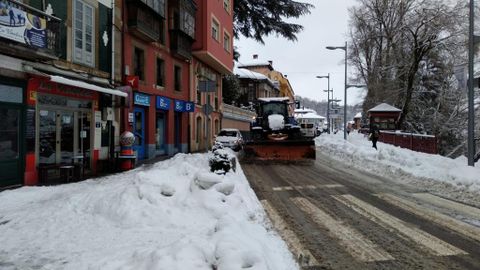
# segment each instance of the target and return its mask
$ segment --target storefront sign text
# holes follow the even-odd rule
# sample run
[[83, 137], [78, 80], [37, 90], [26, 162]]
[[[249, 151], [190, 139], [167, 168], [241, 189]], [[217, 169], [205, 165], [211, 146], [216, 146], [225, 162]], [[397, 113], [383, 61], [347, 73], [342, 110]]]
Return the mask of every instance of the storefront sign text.
[[47, 35], [46, 32], [46, 20], [37, 16], [16, 8], [2, 1], [0, 4], [0, 36], [32, 47], [41, 48], [46, 48], [47, 43], [46, 40]]
[[146, 106], [150, 106], [150, 96], [144, 94], [136, 93], [134, 95], [134, 104], [139, 105]]
[[164, 110], [168, 110], [170, 109], [171, 99], [165, 97], [159, 96], [157, 96], [156, 99], [156, 108], [159, 109]]
[[175, 100], [174, 106], [174, 110], [178, 112], [185, 112], [185, 101], [179, 100]]
[[195, 106], [194, 102], [185, 102], [185, 112], [194, 112], [195, 108]]

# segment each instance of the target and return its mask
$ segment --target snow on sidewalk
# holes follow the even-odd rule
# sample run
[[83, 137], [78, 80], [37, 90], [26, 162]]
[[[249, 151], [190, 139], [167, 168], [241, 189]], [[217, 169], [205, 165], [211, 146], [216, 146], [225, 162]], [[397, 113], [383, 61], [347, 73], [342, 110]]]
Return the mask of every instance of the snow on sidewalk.
[[[140, 269], [152, 269], [185, 270], [194, 269], [217, 270], [255, 269], [290, 270], [298, 267], [283, 241], [271, 230], [262, 207], [238, 165], [236, 173], [229, 173], [225, 176], [217, 176], [209, 172], [207, 154], [178, 154], [172, 159], [124, 173], [78, 183], [47, 187], [25, 187], [0, 193], [0, 269]], [[197, 184], [208, 179], [212, 180], [211, 187]]]
[[353, 132], [348, 135], [348, 141], [343, 140], [343, 133], [333, 134], [323, 134], [316, 138], [316, 144], [320, 149], [321, 152], [329, 156], [350, 166], [372, 172], [385, 176], [400, 176], [403, 174], [408, 174], [417, 177], [424, 178], [453, 185], [460, 190], [466, 190], [472, 192], [480, 193], [480, 172], [479, 163], [477, 162], [476, 167], [467, 166], [467, 161], [465, 157], [454, 159], [436, 155], [417, 152], [387, 144], [378, 142], [378, 151], [372, 148], [372, 143], [362, 134]]

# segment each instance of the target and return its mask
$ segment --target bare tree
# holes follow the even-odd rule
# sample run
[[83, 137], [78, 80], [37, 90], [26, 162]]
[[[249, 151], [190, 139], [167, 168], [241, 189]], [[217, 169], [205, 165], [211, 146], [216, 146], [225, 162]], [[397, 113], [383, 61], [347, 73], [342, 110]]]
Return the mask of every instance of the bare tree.
[[[456, 144], [450, 140], [461, 137], [462, 132], [457, 127], [462, 127], [465, 119], [459, 105], [464, 101], [464, 94], [455, 85], [453, 67], [464, 57], [465, 47], [465, 37], [462, 30], [465, 26], [462, 21], [462, 14], [465, 10], [462, 4], [448, 5], [444, 1], [426, 0], [359, 0], [360, 5], [350, 10], [351, 18], [351, 44], [349, 60], [356, 68], [358, 79], [366, 82], [368, 91], [364, 105], [364, 112], [379, 102], [386, 102], [402, 109], [398, 127], [418, 132], [437, 134], [446, 145]], [[452, 132], [458, 132], [456, 136], [452, 136]]]

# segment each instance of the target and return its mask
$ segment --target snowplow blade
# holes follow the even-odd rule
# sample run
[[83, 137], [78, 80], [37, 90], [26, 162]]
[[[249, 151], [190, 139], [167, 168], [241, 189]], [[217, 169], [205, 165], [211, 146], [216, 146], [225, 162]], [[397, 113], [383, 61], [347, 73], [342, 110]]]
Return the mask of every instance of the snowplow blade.
[[247, 143], [244, 148], [244, 160], [249, 161], [254, 161], [258, 160], [263, 161], [298, 161], [315, 160], [316, 156], [315, 151], [315, 144], [313, 140], [307, 140], [305, 141], [252, 141]]

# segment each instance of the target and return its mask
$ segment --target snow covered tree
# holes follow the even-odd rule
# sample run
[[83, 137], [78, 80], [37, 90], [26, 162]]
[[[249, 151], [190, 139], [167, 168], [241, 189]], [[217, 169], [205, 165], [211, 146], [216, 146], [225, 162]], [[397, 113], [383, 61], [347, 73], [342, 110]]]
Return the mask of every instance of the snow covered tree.
[[237, 101], [240, 96], [240, 83], [238, 78], [234, 75], [228, 75], [222, 78], [222, 92], [223, 102], [227, 104], [233, 105], [237, 105]]
[[349, 59], [358, 72], [358, 79], [367, 82], [368, 90], [364, 106], [364, 111], [381, 102], [387, 102], [403, 110], [399, 122], [399, 127], [413, 132], [435, 134], [440, 138], [441, 152], [449, 151], [447, 145], [454, 145], [463, 139], [461, 130], [464, 125], [464, 116], [461, 109], [465, 94], [455, 86], [453, 67], [459, 63], [465, 51], [465, 38], [462, 34], [462, 13], [464, 9], [459, 5], [432, 0], [359, 0], [360, 5], [351, 9], [351, 45]]
[[252, 38], [263, 44], [263, 38], [271, 34], [275, 34], [286, 38], [293, 41], [297, 39], [297, 34], [304, 28], [300, 25], [285, 21], [286, 19], [293, 18], [298, 18], [303, 15], [310, 13], [310, 9], [314, 7], [311, 4], [288, 0], [263, 1], [251, 0], [234, 0], [234, 34], [237, 39], [241, 35], [248, 38]]

